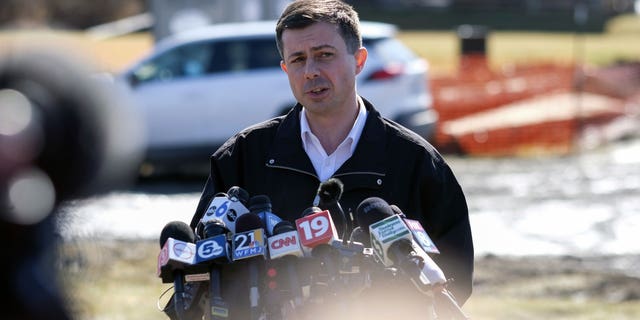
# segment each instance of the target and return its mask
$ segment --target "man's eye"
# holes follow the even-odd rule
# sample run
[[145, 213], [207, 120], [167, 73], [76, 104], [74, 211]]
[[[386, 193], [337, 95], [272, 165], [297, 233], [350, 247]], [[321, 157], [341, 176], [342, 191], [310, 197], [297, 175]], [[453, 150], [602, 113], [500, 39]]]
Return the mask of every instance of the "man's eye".
[[330, 57], [332, 57], [334, 54], [330, 52], [323, 52], [321, 55], [321, 57], [325, 58]]
[[304, 61], [304, 59], [302, 57], [298, 57], [293, 59], [289, 62], [292, 63], [298, 63]]

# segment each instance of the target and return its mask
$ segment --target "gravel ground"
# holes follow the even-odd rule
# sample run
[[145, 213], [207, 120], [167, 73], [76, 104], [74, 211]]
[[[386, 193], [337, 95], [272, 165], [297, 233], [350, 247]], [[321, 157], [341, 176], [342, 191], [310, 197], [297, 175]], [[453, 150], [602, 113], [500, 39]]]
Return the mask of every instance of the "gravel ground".
[[574, 300], [596, 300], [613, 303], [640, 301], [640, 255], [602, 256], [585, 257], [563, 256], [543, 256], [509, 257], [489, 255], [476, 259], [476, 270], [474, 280], [475, 286], [474, 295], [484, 295], [488, 294], [527, 298], [549, 297], [568, 298]]

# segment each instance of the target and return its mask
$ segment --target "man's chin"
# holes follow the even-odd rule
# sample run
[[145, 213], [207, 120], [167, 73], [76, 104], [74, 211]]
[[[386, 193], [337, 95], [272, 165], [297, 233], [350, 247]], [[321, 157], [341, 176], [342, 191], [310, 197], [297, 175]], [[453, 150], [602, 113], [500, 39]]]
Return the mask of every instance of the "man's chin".
[[332, 104], [327, 101], [324, 100], [320, 101], [311, 100], [307, 100], [303, 105], [309, 112], [316, 113], [323, 113], [330, 108]]

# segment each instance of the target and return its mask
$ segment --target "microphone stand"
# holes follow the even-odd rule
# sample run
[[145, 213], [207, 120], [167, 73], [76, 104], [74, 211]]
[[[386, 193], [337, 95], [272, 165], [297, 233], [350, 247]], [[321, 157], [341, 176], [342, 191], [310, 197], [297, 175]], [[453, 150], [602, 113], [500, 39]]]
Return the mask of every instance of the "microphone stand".
[[221, 293], [220, 272], [220, 268], [216, 265], [211, 265], [209, 270], [210, 274], [209, 294], [210, 296], [210, 308], [209, 312], [211, 320], [223, 320], [228, 319], [228, 308], [222, 297]]
[[178, 273], [175, 278], [180, 277], [180, 281], [174, 281], [174, 306], [176, 311], [176, 315], [179, 320], [184, 320], [185, 308], [184, 294], [185, 295], [184, 283], [182, 279], [182, 273]]
[[254, 261], [249, 261], [248, 265], [249, 273], [249, 288], [250, 310], [250, 320], [256, 320], [260, 319], [260, 306], [259, 302], [260, 298], [260, 293], [258, 287], [258, 267]]
[[[463, 311], [457, 303], [453, 297], [444, 285], [436, 284], [438, 285], [433, 286], [434, 306], [435, 311], [436, 315], [436, 319], [448, 319], [461, 320], [470, 319]], [[446, 315], [446, 318], [441, 318], [440, 315], [442, 314]]]

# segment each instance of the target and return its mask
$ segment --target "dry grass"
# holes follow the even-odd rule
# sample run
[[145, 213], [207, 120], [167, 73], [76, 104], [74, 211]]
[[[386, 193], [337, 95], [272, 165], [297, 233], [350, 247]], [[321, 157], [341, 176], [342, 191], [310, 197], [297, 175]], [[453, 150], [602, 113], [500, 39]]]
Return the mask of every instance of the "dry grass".
[[[472, 319], [480, 320], [519, 319], [612, 319], [627, 320], [640, 318], [640, 280], [613, 272], [595, 270], [588, 267], [596, 262], [607, 264], [609, 258], [605, 257], [587, 261], [569, 257], [544, 257], [512, 258], [485, 257], [476, 259], [475, 289], [471, 298], [463, 308]], [[96, 242], [92, 240], [79, 243], [70, 243], [62, 250], [65, 263], [64, 278], [77, 319], [96, 319], [107, 320], [130, 319], [168, 319], [157, 308], [157, 299], [171, 284], [163, 284], [155, 275], [156, 257], [159, 249], [155, 241], [126, 242], [120, 241]]]
[[15, 48], [33, 48], [63, 51], [83, 58], [87, 64], [99, 71], [114, 72], [119, 72], [151, 50], [153, 43], [151, 35], [146, 33], [136, 34], [105, 40], [94, 38], [84, 33], [78, 32], [68, 32], [48, 30], [33, 30], [17, 32], [0, 31], [0, 55]]
[[88, 240], [76, 243], [69, 243], [62, 249], [65, 269], [62, 273], [70, 300], [71, 308], [78, 319], [163, 319], [167, 318], [157, 309], [157, 300], [161, 293], [171, 286], [162, 283], [156, 276], [156, 258], [159, 250], [156, 241], [125, 242], [121, 241], [97, 242]]
[[[550, 63], [567, 64], [582, 60], [586, 65], [601, 66], [613, 63], [620, 60], [640, 60], [640, 33], [602, 34], [592, 34], [578, 35], [567, 33], [552, 33], [494, 32], [489, 36], [487, 46], [489, 63], [493, 69], [498, 70], [503, 67], [515, 64], [540, 63]], [[443, 32], [406, 31], [400, 34], [400, 39], [424, 58], [429, 61], [434, 75], [448, 74], [457, 71], [459, 51], [459, 41], [453, 32]]]

